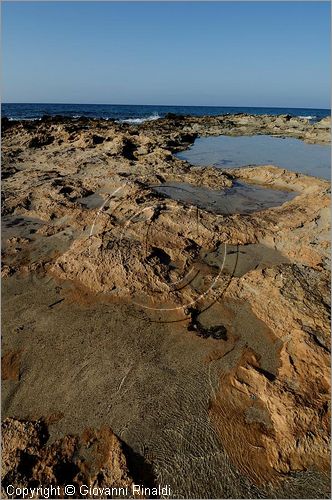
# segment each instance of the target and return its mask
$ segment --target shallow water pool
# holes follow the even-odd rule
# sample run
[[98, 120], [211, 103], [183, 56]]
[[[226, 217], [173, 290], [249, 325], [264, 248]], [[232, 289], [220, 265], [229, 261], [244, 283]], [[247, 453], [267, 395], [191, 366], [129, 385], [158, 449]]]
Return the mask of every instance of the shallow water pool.
[[190, 149], [176, 155], [196, 166], [207, 166], [211, 165], [225, 169], [250, 165], [254, 166], [272, 164], [289, 170], [323, 178], [330, 179], [331, 157], [331, 150], [330, 146], [314, 144], [308, 144], [298, 139], [290, 138], [280, 138], [262, 135], [254, 136], [223, 136], [198, 138]]
[[193, 205], [205, 210], [218, 214], [230, 215], [231, 214], [248, 214], [254, 212], [281, 205], [286, 202], [291, 200], [296, 196], [295, 192], [284, 191], [236, 181], [231, 188], [215, 190], [200, 186], [196, 186], [186, 183], [171, 182], [163, 185], [153, 186], [154, 190], [163, 195], [188, 205]]

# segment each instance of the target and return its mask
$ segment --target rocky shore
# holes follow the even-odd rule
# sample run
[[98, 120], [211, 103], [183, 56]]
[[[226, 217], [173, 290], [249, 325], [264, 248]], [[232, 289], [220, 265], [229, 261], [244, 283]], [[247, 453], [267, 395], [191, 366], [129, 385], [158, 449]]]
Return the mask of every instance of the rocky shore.
[[[288, 116], [253, 116], [240, 114], [215, 117], [168, 117], [138, 125], [103, 120], [45, 117], [38, 121], [14, 122], [2, 119], [2, 234], [3, 340], [2, 374], [4, 431], [3, 496], [6, 485], [53, 484], [121, 484], [169, 485], [172, 498], [325, 498], [329, 497], [330, 359], [329, 310], [329, 276], [330, 182], [272, 166], [225, 169], [193, 167], [173, 154], [188, 148], [198, 136], [268, 134], [280, 137], [294, 137], [311, 143], [328, 144], [330, 140], [330, 118], [316, 123]], [[274, 202], [247, 211], [225, 202], [218, 211], [212, 208], [216, 193], [223, 192], [227, 201], [238, 185], [270, 193]], [[190, 200], [194, 189], [200, 194], [200, 206]], [[175, 190], [187, 191], [186, 202], [179, 201]], [[69, 476], [57, 474], [58, 470], [71, 470]], [[111, 481], [109, 476], [114, 467], [117, 472]], [[99, 452], [89, 454], [90, 444]]]

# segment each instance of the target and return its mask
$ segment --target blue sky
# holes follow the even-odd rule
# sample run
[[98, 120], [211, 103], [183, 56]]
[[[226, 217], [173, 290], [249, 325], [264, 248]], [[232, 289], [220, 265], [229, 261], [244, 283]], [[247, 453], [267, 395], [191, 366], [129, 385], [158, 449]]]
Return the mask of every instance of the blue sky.
[[2, 3], [2, 65], [3, 73], [2, 102], [30, 102], [198, 105], [304, 107], [329, 108], [330, 102], [330, 8], [329, 2], [181, 2], [177, 3], [145, 2], [8, 2]]

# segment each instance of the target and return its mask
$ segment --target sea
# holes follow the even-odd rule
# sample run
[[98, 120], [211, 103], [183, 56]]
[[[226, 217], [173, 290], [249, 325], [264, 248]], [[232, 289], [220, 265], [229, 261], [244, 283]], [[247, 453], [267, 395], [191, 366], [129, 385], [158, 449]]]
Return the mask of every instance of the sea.
[[71, 104], [31, 103], [27, 104], [21, 103], [2, 103], [1, 110], [2, 117], [6, 117], [11, 120], [37, 120], [46, 115], [53, 116], [58, 115], [76, 118], [80, 117], [99, 118], [113, 120], [120, 122], [138, 124], [150, 120], [156, 120], [166, 116], [169, 113], [188, 116], [200, 116], [207, 115], [212, 116], [229, 114], [244, 113], [258, 115], [267, 114], [272, 115], [287, 114], [296, 117], [303, 117], [308, 119], [313, 122], [330, 115], [330, 109], [295, 108], [257, 107], [182, 106], [154, 105], [84, 104]]

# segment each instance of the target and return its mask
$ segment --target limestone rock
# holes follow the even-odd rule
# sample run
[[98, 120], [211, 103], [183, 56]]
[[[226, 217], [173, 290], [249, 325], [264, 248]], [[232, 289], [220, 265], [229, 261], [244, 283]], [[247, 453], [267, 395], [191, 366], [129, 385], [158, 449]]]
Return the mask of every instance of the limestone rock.
[[[86, 429], [81, 436], [69, 435], [48, 444], [49, 433], [47, 424], [44, 420], [32, 421], [23, 421], [7, 418], [2, 423], [2, 498], [9, 498], [6, 493], [6, 488], [10, 485], [16, 488], [37, 488], [41, 486], [45, 488], [52, 486], [57, 488], [58, 494], [51, 496], [55, 498], [65, 498], [65, 488], [67, 484], [74, 485], [76, 489], [76, 498], [86, 498], [78, 491], [81, 485], [101, 488], [128, 488], [130, 498], [132, 497], [131, 488], [133, 482], [128, 471], [127, 461], [120, 442], [110, 429], [105, 427], [98, 430]], [[44, 494], [36, 493], [32, 498], [44, 498]], [[104, 493], [99, 498], [108, 498]]]

